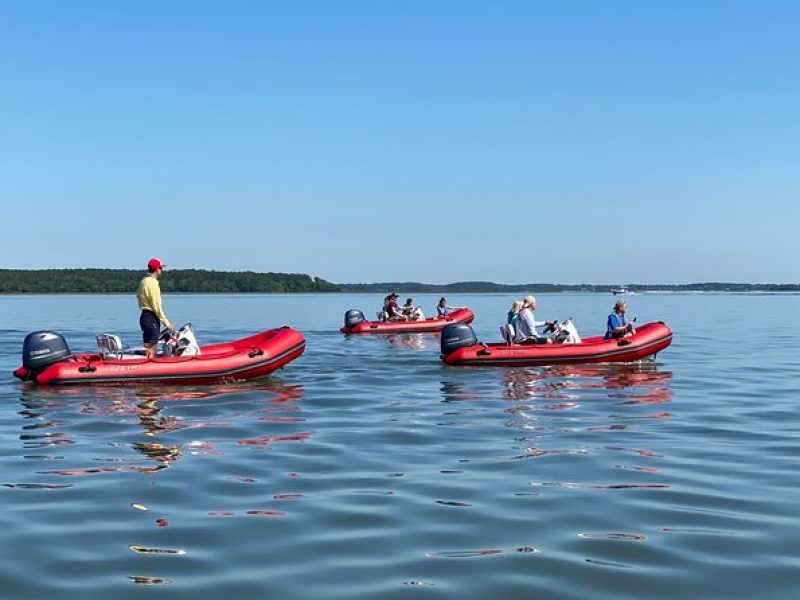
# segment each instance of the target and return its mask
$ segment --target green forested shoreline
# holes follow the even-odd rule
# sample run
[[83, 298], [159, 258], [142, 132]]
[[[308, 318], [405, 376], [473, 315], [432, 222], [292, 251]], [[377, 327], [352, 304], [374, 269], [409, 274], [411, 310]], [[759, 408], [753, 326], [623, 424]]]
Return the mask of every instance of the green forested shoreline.
[[[538, 293], [583, 292], [608, 293], [614, 288], [618, 288], [620, 284], [558, 284], [540, 283], [518, 284], [502, 284], [480, 281], [469, 281], [446, 284], [431, 284], [412, 282], [398, 282], [337, 284], [340, 292], [385, 293], [395, 291], [409, 293], [516, 293], [527, 292]], [[719, 292], [800, 292], [800, 284], [792, 283], [766, 284], [711, 282], [705, 283], [673, 284], [631, 284], [626, 286], [630, 292], [660, 291], [677, 292], [710, 291]]]
[[[238, 272], [200, 270], [196, 269], [168, 270], [160, 281], [162, 290], [166, 293], [273, 293], [334, 292], [339, 291], [337, 286], [322, 279], [302, 274]], [[146, 272], [139, 270], [113, 269], [59, 269], [25, 270], [0, 269], [0, 294], [41, 293], [130, 293], [136, 290], [139, 282]]]
[[[304, 274], [240, 272], [193, 269], [168, 270], [160, 282], [164, 293], [290, 293], [323, 292], [382, 293], [393, 291], [407, 293], [513, 293], [584, 292], [607, 293], [618, 285], [604, 284], [559, 284], [537, 283], [507, 285], [481, 281], [470, 281], [441, 284], [410, 282], [354, 283], [336, 284]], [[0, 294], [119, 293], [130, 293], [136, 289], [144, 272], [140, 270], [118, 269], [0, 269]], [[800, 292], [800, 284], [792, 283], [770, 284], [709, 282], [684, 284], [631, 284], [626, 287], [632, 292], [659, 291], [682, 292], [702, 291], [721, 292]]]

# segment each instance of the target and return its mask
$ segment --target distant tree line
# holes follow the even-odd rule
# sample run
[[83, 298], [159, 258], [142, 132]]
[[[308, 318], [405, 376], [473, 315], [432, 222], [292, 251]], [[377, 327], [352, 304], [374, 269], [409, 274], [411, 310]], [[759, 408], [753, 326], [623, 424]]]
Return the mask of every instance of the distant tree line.
[[[507, 285], [481, 281], [469, 281], [446, 284], [430, 284], [413, 282], [351, 283], [337, 285], [340, 291], [347, 292], [387, 293], [391, 291], [400, 291], [410, 293], [512, 293], [529, 292], [533, 293], [590, 292], [609, 293], [620, 285], [602, 284], [560, 284], [538, 283]], [[674, 284], [632, 284], [625, 287], [632, 292], [655, 291], [673, 291], [756, 292], [800, 292], [800, 283], [765, 284], [708, 282], [706, 283]]]
[[[213, 271], [193, 269], [166, 271], [160, 282], [162, 291], [166, 293], [276, 293], [335, 292], [339, 291], [337, 286], [322, 279], [303, 274]], [[146, 271], [118, 269], [58, 269], [26, 270], [0, 269], [0, 294], [33, 293], [134, 293]]]
[[[445, 284], [433, 284], [414, 282], [394, 282], [334, 284], [320, 278], [303, 274], [215, 271], [195, 269], [170, 269], [160, 281], [164, 293], [277, 293], [344, 292], [385, 293], [392, 291], [412, 293], [525, 293], [591, 292], [608, 293], [619, 285], [601, 284], [561, 284], [537, 283], [509, 285], [483, 281], [468, 281]], [[145, 271], [122, 269], [52, 269], [30, 270], [0, 269], [0, 294], [39, 293], [133, 293]], [[684, 284], [631, 284], [625, 287], [632, 292], [655, 291], [771, 292], [800, 292], [800, 283], [765, 284], [709, 282]]]

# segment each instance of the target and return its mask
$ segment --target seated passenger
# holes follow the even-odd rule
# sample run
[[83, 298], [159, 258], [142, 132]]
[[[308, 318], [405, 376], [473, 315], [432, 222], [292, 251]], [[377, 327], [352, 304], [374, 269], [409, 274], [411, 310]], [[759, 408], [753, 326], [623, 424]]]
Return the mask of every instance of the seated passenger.
[[421, 313], [420, 309], [419, 309], [413, 305], [413, 298], [407, 298], [405, 303], [400, 310], [403, 317], [407, 320], [419, 320]]
[[514, 342], [518, 344], [539, 344], [552, 343], [552, 340], [544, 336], [540, 336], [536, 330], [537, 326], [547, 325], [550, 322], [544, 321], [536, 321], [534, 315], [537, 304], [534, 296], [530, 295], [525, 297], [522, 310], [519, 312], [516, 323], [516, 333]]
[[518, 300], [513, 302], [511, 307], [507, 314], [507, 324], [510, 325], [516, 329], [517, 319], [518, 321], [518, 316], [523, 307], [524, 302]]
[[633, 323], [628, 321], [625, 315], [627, 307], [624, 300], [618, 300], [614, 305], [612, 314], [609, 315], [607, 322], [607, 331], [603, 339], [621, 338], [628, 333], [635, 333], [635, 329]]
[[454, 307], [447, 305], [445, 297], [441, 297], [437, 305], [437, 317], [444, 317], [448, 315], [451, 311], [458, 310]]
[[384, 322], [388, 320], [388, 313], [387, 308], [390, 303], [391, 299], [391, 294], [384, 297], [383, 304], [381, 310], [377, 312], [377, 316], [379, 321]]
[[387, 321], [402, 321], [407, 320], [405, 316], [401, 313], [397, 301], [398, 295], [397, 293], [392, 293], [387, 297], [388, 301], [384, 309], [387, 315]]

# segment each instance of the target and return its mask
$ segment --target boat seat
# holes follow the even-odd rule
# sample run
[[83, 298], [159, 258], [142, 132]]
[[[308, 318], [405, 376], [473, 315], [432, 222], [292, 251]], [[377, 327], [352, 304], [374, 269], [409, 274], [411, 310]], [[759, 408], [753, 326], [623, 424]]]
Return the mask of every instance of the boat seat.
[[103, 358], [126, 359], [139, 359], [146, 355], [144, 348], [131, 348], [124, 345], [118, 335], [112, 334], [100, 334], [96, 336], [96, 341], [99, 352]]
[[105, 358], [110, 356], [118, 357], [125, 353], [125, 349], [119, 336], [114, 334], [100, 334], [96, 336], [96, 341], [99, 353]]
[[515, 330], [512, 324], [507, 324], [500, 327], [501, 336], [504, 342], [508, 345], [512, 345], [515, 335]]

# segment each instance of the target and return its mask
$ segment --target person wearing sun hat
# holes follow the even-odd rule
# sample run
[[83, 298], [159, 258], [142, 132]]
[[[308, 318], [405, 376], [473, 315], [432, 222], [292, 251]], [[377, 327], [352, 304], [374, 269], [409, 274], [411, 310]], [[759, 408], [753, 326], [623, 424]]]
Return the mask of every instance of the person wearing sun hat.
[[393, 292], [387, 297], [388, 301], [385, 308], [385, 311], [387, 315], [387, 320], [390, 321], [407, 320], [407, 318], [402, 314], [399, 306], [397, 300], [399, 296], [398, 292]]
[[146, 356], [151, 359], [155, 357], [157, 343], [161, 325], [173, 332], [175, 328], [164, 313], [162, 306], [160, 287], [158, 280], [163, 274], [165, 265], [159, 258], [151, 258], [147, 265], [148, 273], [140, 282], [137, 293], [138, 306], [141, 312], [139, 321], [143, 334], [143, 340]]

